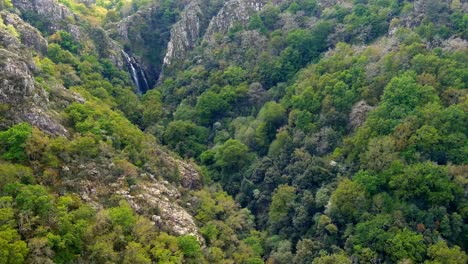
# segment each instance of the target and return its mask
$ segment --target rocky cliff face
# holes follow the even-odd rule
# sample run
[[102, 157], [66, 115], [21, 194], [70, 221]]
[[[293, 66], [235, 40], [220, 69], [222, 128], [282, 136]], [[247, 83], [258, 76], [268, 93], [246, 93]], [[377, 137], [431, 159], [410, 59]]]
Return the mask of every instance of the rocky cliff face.
[[[204, 41], [211, 42], [217, 33], [224, 34], [234, 25], [238, 23], [246, 26], [252, 13], [260, 11], [265, 4], [265, 0], [233, 0], [227, 1], [217, 13], [213, 16], [208, 13], [206, 4], [198, 0], [196, 0], [189, 3], [182, 14], [180, 20], [171, 28], [171, 39], [167, 46], [167, 50], [163, 62], [163, 73], [167, 69], [177, 67], [177, 64], [184, 61], [189, 53], [193, 50], [195, 46]], [[162, 80], [164, 74], [161, 74], [158, 80]], [[204, 21], [209, 21], [209, 23], [204, 23]]]
[[10, 13], [2, 11], [0, 15], [5, 25], [10, 25], [14, 27], [17, 31], [22, 44], [26, 45], [28, 47], [33, 49], [41, 54], [46, 54], [48, 45], [47, 41], [36, 28], [33, 27], [29, 24], [24, 22], [20, 17], [15, 14]]
[[33, 76], [31, 76], [31, 72], [27, 64], [16, 54], [10, 51], [4, 49], [0, 49], [0, 59], [1, 79], [2, 83], [0, 93], [0, 101], [3, 103], [7, 103], [12, 105], [16, 105], [23, 102], [27, 98], [33, 98], [35, 89]]
[[48, 30], [52, 31], [56, 31], [60, 29], [64, 29], [68, 28], [68, 23], [64, 23], [75, 19], [75, 15], [65, 6], [59, 3], [55, 0], [13, 0], [12, 2], [14, 6], [18, 8], [22, 12], [27, 14], [32, 18], [32, 14], [37, 14], [40, 18], [46, 22], [45, 25]]
[[[129, 54], [134, 63], [136, 63], [141, 70], [141, 74], [145, 77], [148, 88], [153, 87], [159, 73], [162, 62], [162, 57], [161, 62], [155, 63], [151, 60], [157, 60], [157, 58], [147, 56], [147, 54], [151, 54], [152, 49], [156, 49], [162, 42], [164, 46], [168, 43], [163, 38], [155, 36], [149, 37], [149, 33], [144, 30], [150, 28], [155, 28], [160, 27], [156, 18], [158, 10], [158, 6], [150, 6], [129, 16], [116, 23], [109, 25], [106, 32], [112, 39], [122, 44], [125, 48], [125, 52]], [[131, 67], [128, 62], [128, 58], [124, 55], [124, 61], [128, 67]]]
[[171, 39], [167, 46], [167, 50], [166, 54], [164, 58], [164, 65], [169, 65], [176, 60], [180, 60], [184, 59], [188, 51], [192, 49], [195, 45], [199, 37], [201, 30], [201, 21], [203, 14], [200, 1], [194, 1], [189, 3], [184, 11], [181, 16], [181, 20], [174, 25], [171, 30]]
[[[0, 49], [0, 102], [3, 106], [4, 110], [2, 114], [6, 117], [1, 125], [2, 127], [21, 122], [27, 122], [38, 127], [43, 130], [56, 135], [66, 135], [67, 131], [57, 120], [48, 109], [48, 100], [47, 93], [40, 87], [35, 82], [33, 75], [35, 67], [32, 61], [32, 55], [27, 46], [28, 46], [40, 52], [46, 48], [47, 43], [41, 35], [28, 24], [15, 15], [2, 12], [0, 16], [5, 23], [14, 27], [20, 36], [15, 36], [10, 32], [0, 27], [0, 47], [5, 47]], [[26, 46], [21, 43], [20, 38], [23, 39]]]
[[227, 2], [224, 6], [219, 12], [211, 21], [204, 37], [205, 40], [210, 42], [214, 40], [214, 36], [217, 32], [223, 35], [232, 27], [237, 23], [239, 23], [244, 26], [247, 25], [248, 22], [252, 13], [260, 11], [265, 4], [263, 0], [232, 0]]
[[[81, 26], [86, 23], [80, 20], [76, 15], [65, 6], [56, 0], [12, 0], [13, 5], [21, 12], [21, 17], [30, 23], [34, 26], [38, 26], [40, 30], [49, 33], [53, 33], [59, 30], [66, 30], [72, 35], [74, 39], [81, 43], [94, 43], [93, 47], [100, 56], [110, 58], [119, 68], [123, 69], [124, 65], [124, 61], [121, 55], [121, 46], [117, 43], [108, 37], [104, 30], [99, 27], [92, 26], [88, 31], [83, 30]], [[31, 35], [37, 35], [38, 30], [30, 26], [28, 27], [18, 27], [21, 33], [23, 43], [27, 45], [33, 45], [37, 51], [41, 50], [42, 54], [46, 49], [45, 43], [43, 40], [28, 44], [27, 42], [38, 38], [36, 37], [32, 38]], [[8, 14], [6, 21], [13, 24], [17, 20], [13, 14]]]
[[138, 191], [132, 193], [132, 191], [123, 189], [117, 191], [117, 193], [123, 196], [136, 211], [149, 217], [153, 220], [155, 224], [169, 232], [179, 235], [186, 235], [188, 234], [196, 236], [202, 242], [202, 236], [200, 235], [194, 219], [180, 204], [181, 194], [174, 186], [165, 181], [153, 181], [151, 182], [147, 182], [143, 185], [138, 186]]
[[[78, 160], [73, 161], [60, 169], [60, 174], [65, 183], [65, 187], [78, 192], [84, 200], [98, 208], [102, 207], [100, 202], [111, 195], [117, 194], [126, 199], [134, 210], [140, 214], [149, 217], [160, 228], [170, 233], [178, 235], [183, 235], [190, 234], [195, 236], [201, 241], [203, 241], [194, 219], [185, 208], [190, 205], [183, 204], [181, 191], [174, 185], [166, 181], [159, 179], [157, 175], [145, 170], [141, 170], [130, 174], [139, 181], [130, 186], [126, 180], [128, 176], [125, 172], [123, 175], [115, 176], [116, 166], [110, 158], [100, 158], [89, 162]], [[167, 153], [160, 151], [155, 151], [154, 159], [160, 161], [158, 170], [167, 169], [175, 169], [182, 179], [182, 185], [187, 186], [183, 190], [191, 189], [200, 185], [200, 176], [192, 164], [170, 157]]]

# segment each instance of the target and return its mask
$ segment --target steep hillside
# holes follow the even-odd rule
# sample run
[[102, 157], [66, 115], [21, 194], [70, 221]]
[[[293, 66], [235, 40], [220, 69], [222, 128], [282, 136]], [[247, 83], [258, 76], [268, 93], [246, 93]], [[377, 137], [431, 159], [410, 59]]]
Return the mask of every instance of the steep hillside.
[[[224, 197], [227, 206], [217, 209], [218, 215], [239, 220], [249, 219], [249, 212], [244, 212], [222, 191], [202, 189], [202, 171], [192, 162], [182, 160], [161, 145], [154, 136], [142, 132], [138, 125], [148, 118], [157, 118], [159, 97], [144, 98], [153, 107], [147, 113], [136, 94], [123, 56], [121, 44], [110, 39], [102, 28], [96, 26], [96, 15], [103, 11], [96, 7], [89, 8], [74, 2], [60, 3], [54, 0], [2, 2], [0, 14], [0, 90], [1, 122], [0, 143], [1, 149], [0, 174], [1, 216], [0, 225], [1, 263], [118, 263], [146, 263], [152, 260], [159, 262], [198, 262], [204, 259], [200, 248], [206, 242], [202, 234], [204, 225], [197, 223], [195, 218], [205, 203], [215, 202], [214, 196]], [[248, 232], [254, 228], [247, 222], [246, 226], [236, 227], [239, 232]], [[253, 254], [246, 252], [244, 258]]]
[[468, 246], [468, 100], [468, 2], [456, 0], [375, 1], [343, 0], [0, 0], [0, 263], [218, 263], [269, 264], [336, 263], [466, 263]]

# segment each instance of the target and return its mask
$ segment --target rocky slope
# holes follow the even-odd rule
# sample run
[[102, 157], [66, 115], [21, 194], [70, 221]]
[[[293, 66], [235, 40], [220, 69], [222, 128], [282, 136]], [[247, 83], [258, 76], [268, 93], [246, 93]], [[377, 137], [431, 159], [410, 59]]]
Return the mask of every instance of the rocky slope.
[[[110, 157], [103, 157], [92, 162], [86, 159], [69, 159], [55, 172], [62, 182], [62, 188], [79, 193], [84, 200], [98, 208], [102, 207], [101, 203], [110, 196], [117, 193], [126, 199], [136, 211], [153, 219], [157, 225], [167, 231], [178, 235], [191, 234], [201, 238], [193, 218], [184, 207], [179, 189], [199, 188], [201, 177], [192, 164], [175, 158], [155, 144], [152, 163], [157, 170], [171, 171], [182, 179], [182, 186], [177, 186], [163, 180], [153, 169], [132, 170], [129, 175], [140, 179], [136, 184], [129, 186], [125, 178], [118, 178], [115, 173], [116, 167], [111, 157], [117, 156], [114, 150], [106, 149]], [[35, 79], [37, 69], [32, 56], [46, 56], [48, 44], [40, 31], [17, 15], [7, 11], [0, 11], [0, 17], [4, 24], [0, 24], [0, 100], [1, 112], [0, 127], [4, 129], [21, 122], [26, 122], [46, 133], [49, 138], [63, 137], [72, 138], [74, 133], [67, 129], [62, 116], [65, 107], [73, 103], [83, 104], [86, 100], [77, 93], [67, 90], [59, 82], [55, 83], [46, 91]], [[117, 66], [123, 67], [122, 58], [113, 55], [120, 54], [120, 47], [106, 35], [102, 29], [86, 31], [74, 22], [77, 18], [64, 6], [53, 0], [21, 1], [13, 1], [14, 6], [20, 11], [22, 16], [28, 19], [33, 15], [46, 19], [47, 30], [54, 31], [64, 29], [72, 33], [74, 37], [80, 41], [91, 41], [96, 49], [107, 49], [107, 53]], [[102, 41], [93, 41], [96, 37]]]
[[204, 37], [204, 40], [209, 42], [214, 40], [214, 35], [217, 34], [223, 35], [227, 33], [229, 29], [233, 27], [237, 23], [241, 24], [242, 26], [246, 26], [249, 20], [252, 13], [260, 11], [265, 4], [265, 1], [259, 0], [232, 0], [227, 2], [224, 6], [218, 13], [211, 21]]
[[32, 61], [32, 54], [28, 47], [39, 53], [45, 52], [47, 46], [47, 42], [40, 34], [16, 15], [3, 12], [0, 15], [5, 24], [14, 28], [19, 36], [15, 36], [12, 32], [0, 27], [0, 47], [5, 47], [0, 49], [0, 102], [3, 106], [3, 113], [5, 121], [1, 126], [8, 126], [13, 123], [28, 122], [52, 134], [59, 135], [66, 135], [67, 131], [57, 120], [56, 113], [48, 110], [48, 100], [47, 93], [40, 87], [36, 83], [33, 74], [35, 67]]
[[[206, 5], [203, 5], [201, 1], [196, 0], [189, 3], [181, 15], [181, 19], [171, 28], [171, 39], [168, 44], [166, 54], [163, 63], [163, 70], [169, 68], [173, 68], [184, 61], [197, 44], [204, 42], [213, 42], [216, 34], [223, 35], [232, 27], [238, 23], [244, 26], [248, 23], [251, 14], [260, 11], [265, 4], [264, 0], [233, 0], [225, 2], [221, 9], [212, 18], [206, 10]], [[201, 22], [205, 20], [211, 21], [206, 26]], [[162, 80], [163, 75], [160, 75], [159, 79]]]
[[[88, 44], [90, 49], [95, 50], [100, 56], [109, 58], [120, 68], [124, 68], [124, 60], [121, 53], [122, 47], [117, 43], [108, 37], [106, 33], [101, 28], [94, 25], [87, 25], [88, 23], [77, 16], [67, 7], [55, 0], [12, 0], [13, 6], [20, 11], [22, 18], [43, 32], [51, 34], [59, 30], [64, 30], [70, 33], [76, 41]], [[86, 30], [82, 27], [87, 26]]]
[[204, 16], [201, 6], [201, 1], [196, 0], [189, 3], [181, 15], [181, 19], [175, 24], [173, 26], [171, 30], [171, 39], [168, 44], [166, 54], [163, 61], [165, 66], [170, 65], [176, 61], [184, 59], [187, 52], [191, 50], [195, 45], [200, 35], [201, 31], [201, 21], [203, 14]]

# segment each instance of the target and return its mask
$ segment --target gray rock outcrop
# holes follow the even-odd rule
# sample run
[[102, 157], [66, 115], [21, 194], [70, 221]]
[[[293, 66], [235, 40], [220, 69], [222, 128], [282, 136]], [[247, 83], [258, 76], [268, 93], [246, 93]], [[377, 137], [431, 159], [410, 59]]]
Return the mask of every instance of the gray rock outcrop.
[[47, 54], [47, 45], [48, 45], [47, 41], [36, 28], [33, 27], [29, 24], [23, 21], [20, 17], [15, 14], [10, 13], [2, 11], [0, 15], [5, 25], [12, 25], [18, 32], [21, 43], [33, 49], [41, 54]]
[[171, 38], [168, 44], [166, 54], [163, 61], [164, 65], [170, 65], [175, 61], [184, 59], [186, 54], [194, 47], [200, 35], [201, 29], [201, 21], [203, 14], [201, 7], [201, 2], [197, 0], [188, 4], [181, 16], [181, 20], [174, 24], [171, 30]]
[[211, 21], [208, 28], [204, 38], [207, 42], [213, 41], [215, 33], [219, 33], [223, 35], [227, 33], [229, 29], [233, 27], [237, 22], [245, 26], [249, 21], [250, 17], [252, 13], [260, 11], [264, 5], [264, 1], [260, 0], [232, 0], [227, 2], [224, 6], [218, 13]]
[[75, 20], [75, 15], [64, 5], [55, 0], [12, 0], [13, 5], [17, 8], [24, 13], [34, 13], [40, 16], [40, 18], [48, 22], [46, 24], [49, 31], [54, 31], [67, 28], [67, 24], [66, 21]]
[[375, 108], [369, 105], [364, 101], [358, 101], [352, 108], [351, 112], [349, 116], [349, 127], [353, 130], [355, 130], [364, 123], [367, 117], [368, 112]]
[[25, 22], [15, 15], [2, 13], [2, 20], [4, 19], [6, 24], [12, 25], [19, 33], [20, 37], [12, 35], [10, 32], [0, 27], [0, 102], [7, 110], [3, 113], [6, 119], [0, 125], [2, 127], [7, 127], [15, 123], [23, 122], [27, 122], [51, 134], [60, 135], [68, 135], [67, 130], [48, 112], [48, 100], [46, 92], [36, 84], [33, 74], [35, 66], [32, 60], [32, 55], [28, 48], [20, 42], [20, 38], [25, 40], [25, 44], [35, 48], [43, 49], [47, 42], [43, 39], [39, 32], [34, 30]]

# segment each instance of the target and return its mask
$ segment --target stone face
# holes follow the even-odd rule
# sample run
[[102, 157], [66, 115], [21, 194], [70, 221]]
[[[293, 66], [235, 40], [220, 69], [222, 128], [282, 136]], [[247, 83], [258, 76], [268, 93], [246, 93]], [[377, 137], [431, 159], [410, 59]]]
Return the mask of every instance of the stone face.
[[461, 51], [466, 52], [468, 49], [468, 41], [464, 39], [460, 38], [451, 38], [449, 39], [444, 41], [443, 45], [442, 45], [444, 50], [453, 52], [454, 51]]
[[[217, 33], [224, 34], [233, 26], [237, 23], [241, 23], [243, 26], [247, 24], [252, 14], [261, 10], [266, 1], [262, 0], [228, 0], [213, 18], [208, 13], [206, 5], [199, 0], [194, 0], [186, 5], [185, 9], [181, 15], [181, 19], [171, 28], [171, 38], [167, 46], [167, 50], [163, 62], [163, 71], [159, 77], [160, 82], [163, 77], [164, 69], [170, 67], [175, 67], [176, 64], [186, 59], [188, 53], [198, 44], [203, 40], [209, 42], [213, 42], [214, 37]], [[206, 28], [204, 21], [210, 21]]]
[[[100, 56], [109, 58], [118, 68], [123, 69], [124, 63], [121, 54], [122, 47], [107, 36], [106, 32], [101, 27], [90, 27], [86, 30], [83, 29], [82, 22], [65, 5], [61, 4], [56, 0], [12, 0], [13, 5], [21, 11], [23, 17], [28, 17], [30, 22], [34, 25], [35, 19], [40, 19], [44, 21], [45, 29], [51, 33], [55, 32], [59, 30], [64, 30], [70, 33], [74, 39], [81, 43], [85, 43], [92, 40], [95, 45], [95, 49]], [[21, 26], [18, 31], [25, 33], [21, 40], [26, 45], [35, 47], [36, 50], [42, 53], [46, 52], [46, 47], [47, 43], [35, 36], [34, 30], [30, 30], [31, 27]], [[15, 18], [10, 13], [9, 18]], [[31, 13], [35, 16], [31, 20]], [[17, 19], [13, 19], [15, 22]]]
[[245, 26], [249, 21], [250, 17], [252, 13], [260, 11], [264, 5], [264, 1], [260, 0], [232, 0], [227, 2], [224, 6], [219, 12], [211, 21], [205, 35], [205, 40], [209, 42], [213, 41], [215, 33], [219, 33], [223, 35], [227, 33], [229, 29], [237, 23], [239, 23]]
[[195, 169], [194, 165], [178, 159], [174, 159], [173, 157], [168, 156], [166, 159], [170, 160], [171, 166], [176, 166], [181, 176], [182, 180], [182, 187], [189, 189], [197, 189], [202, 187], [201, 177], [200, 176], [199, 172]]
[[68, 21], [75, 18], [74, 14], [65, 6], [61, 4], [55, 0], [12, 0], [13, 5], [18, 8], [22, 12], [33, 12], [39, 15], [43, 19], [48, 21], [48, 30], [54, 31], [66, 28], [66, 23], [62, 23], [65, 21]]
[[33, 107], [27, 111], [24, 111], [21, 115], [21, 121], [30, 123], [32, 125], [37, 127], [43, 131], [47, 132], [53, 135], [68, 136], [68, 131], [61, 124], [48, 113], [47, 113], [41, 108], [37, 107]]
[[6, 114], [11, 123], [27, 122], [51, 134], [60, 135], [68, 135], [67, 130], [58, 122], [47, 113], [47, 97], [44, 90], [35, 86], [35, 82], [31, 71], [26, 63], [16, 54], [4, 49], [0, 49], [0, 103], [7, 105], [11, 108]]
[[18, 32], [20, 36], [21, 43], [29, 47], [42, 54], [47, 54], [47, 45], [48, 45], [47, 41], [41, 34], [38, 30], [22, 20], [20, 17], [15, 14], [10, 13], [6, 12], [1, 12], [0, 15], [6, 25], [12, 25]]
[[203, 14], [201, 7], [200, 8], [201, 2], [199, 1], [194, 1], [188, 4], [181, 16], [181, 20], [174, 24], [171, 30], [171, 39], [168, 44], [166, 54], [163, 61], [164, 65], [168, 65], [172, 64], [176, 60], [180, 60], [184, 59], [188, 51], [192, 49], [195, 45], [197, 41], [200, 34], [201, 26], [201, 21]]
[[134, 28], [148, 23], [153, 19], [152, 17], [156, 11], [156, 7], [152, 6], [146, 8], [128, 16], [124, 18], [118, 22], [112, 25], [109, 31], [115, 33], [115, 37], [125, 43], [130, 41], [129, 34], [133, 33]]
[[352, 110], [349, 117], [349, 125], [352, 130], [355, 130], [365, 122], [368, 112], [375, 108], [369, 105], [364, 101], [358, 101], [352, 108]]
[[[66, 184], [66, 189], [73, 189], [79, 193], [83, 200], [97, 208], [102, 208], [101, 203], [101, 198], [106, 197], [110, 195], [117, 194], [124, 198], [137, 213], [148, 217], [163, 230], [173, 234], [180, 235], [190, 234], [196, 236], [201, 242], [203, 239], [193, 217], [184, 206], [181, 191], [174, 185], [142, 169], [134, 176], [139, 180], [134, 185], [128, 186], [126, 175], [117, 176], [111, 171], [115, 171], [115, 164], [112, 163], [111, 158], [106, 158], [102, 156], [92, 161], [74, 160], [62, 167], [60, 173], [63, 180]], [[200, 179], [199, 174], [191, 164], [182, 161], [174, 158], [165, 152], [158, 151], [159, 155], [166, 163], [167, 168], [177, 168], [183, 178], [189, 176], [182, 176], [189, 172], [194, 179]]]
[[[19, 38], [13, 36], [7, 31], [0, 29], [0, 46], [8, 49], [0, 49], [0, 102], [8, 107], [8, 111], [4, 113], [7, 117], [5, 123], [0, 124], [3, 128], [16, 123], [23, 122], [27, 122], [51, 134], [64, 136], [68, 134], [67, 130], [54, 118], [50, 114], [48, 108], [49, 101], [46, 92], [41, 88], [36, 85], [33, 75], [35, 68], [30, 50], [20, 42]], [[47, 42], [42, 37], [39, 32], [23, 21], [15, 14], [0, 13], [6, 24], [13, 25], [19, 33], [21, 39], [24, 39], [25, 44], [35, 49], [36, 47], [40, 50], [46, 48]]]
[[0, 26], [0, 45], [6, 49], [10, 51], [18, 51], [20, 50], [22, 46], [19, 39], [12, 35], [8, 32], [2, 28]]
[[157, 215], [150, 216], [153, 221], [158, 225], [178, 235], [185, 235], [189, 234], [197, 237], [201, 241], [203, 240], [200, 234], [193, 218], [177, 201], [181, 196], [180, 192], [173, 186], [166, 182], [153, 181], [140, 185], [138, 188], [137, 194], [132, 194], [126, 190], [120, 190], [116, 192], [121, 195], [122, 195], [137, 212], [142, 213], [145, 211], [158, 210]]
[[23, 62], [19, 56], [14, 53], [0, 48], [0, 102], [3, 103], [12, 104], [16, 105], [24, 101], [24, 98], [33, 96], [34, 88], [34, 80], [31, 75], [31, 73], [26, 63]]

